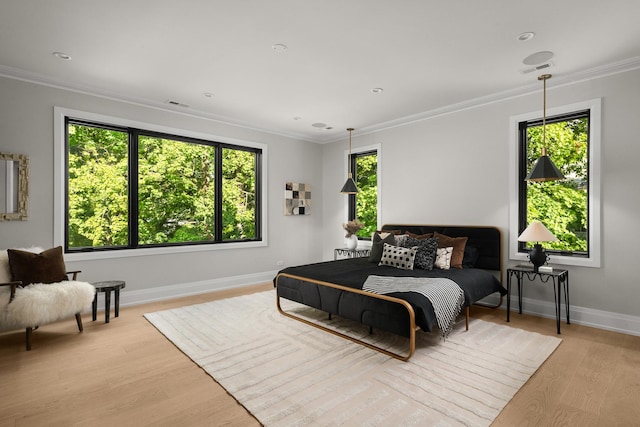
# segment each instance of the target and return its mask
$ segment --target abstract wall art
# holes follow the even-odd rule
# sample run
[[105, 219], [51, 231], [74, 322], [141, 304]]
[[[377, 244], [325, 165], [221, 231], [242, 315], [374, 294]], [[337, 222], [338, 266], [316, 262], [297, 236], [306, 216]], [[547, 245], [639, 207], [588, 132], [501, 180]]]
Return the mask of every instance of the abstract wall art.
[[285, 182], [284, 211], [284, 215], [310, 215], [311, 211], [311, 185], [309, 184], [290, 182]]

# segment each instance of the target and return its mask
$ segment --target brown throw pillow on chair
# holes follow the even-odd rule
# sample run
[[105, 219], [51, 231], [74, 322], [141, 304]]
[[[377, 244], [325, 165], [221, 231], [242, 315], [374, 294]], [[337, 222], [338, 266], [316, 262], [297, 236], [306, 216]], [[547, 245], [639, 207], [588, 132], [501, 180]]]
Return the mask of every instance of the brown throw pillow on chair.
[[22, 281], [22, 286], [26, 286], [33, 283], [53, 283], [67, 280], [66, 269], [63, 254], [62, 247], [58, 246], [44, 251], [38, 254], [26, 251], [14, 249], [7, 249], [10, 268], [13, 281]]

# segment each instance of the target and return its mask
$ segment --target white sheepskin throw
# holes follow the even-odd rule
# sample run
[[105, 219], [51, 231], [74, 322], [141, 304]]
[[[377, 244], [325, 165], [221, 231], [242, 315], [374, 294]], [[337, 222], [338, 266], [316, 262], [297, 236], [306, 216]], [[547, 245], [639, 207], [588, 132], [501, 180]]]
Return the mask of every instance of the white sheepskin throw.
[[42, 325], [75, 316], [75, 314], [85, 311], [90, 307], [95, 295], [95, 287], [89, 283], [77, 281], [64, 281], [59, 283], [47, 284], [33, 284], [23, 288], [17, 288], [14, 300], [10, 304], [10, 287], [6, 286], [0, 287], [0, 330], [11, 330]]

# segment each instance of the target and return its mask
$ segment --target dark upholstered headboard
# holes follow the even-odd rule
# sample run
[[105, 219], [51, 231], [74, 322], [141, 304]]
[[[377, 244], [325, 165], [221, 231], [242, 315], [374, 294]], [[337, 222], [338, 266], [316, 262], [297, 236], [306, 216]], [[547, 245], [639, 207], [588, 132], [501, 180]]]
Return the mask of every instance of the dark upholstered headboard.
[[436, 231], [439, 233], [452, 237], [468, 237], [467, 245], [475, 246], [478, 250], [479, 256], [475, 266], [482, 269], [500, 271], [502, 276], [502, 242], [500, 230], [498, 228], [489, 226], [467, 226], [445, 225], [418, 225], [396, 224], [387, 224], [382, 227], [382, 230], [398, 230], [402, 233], [409, 232], [420, 235]]

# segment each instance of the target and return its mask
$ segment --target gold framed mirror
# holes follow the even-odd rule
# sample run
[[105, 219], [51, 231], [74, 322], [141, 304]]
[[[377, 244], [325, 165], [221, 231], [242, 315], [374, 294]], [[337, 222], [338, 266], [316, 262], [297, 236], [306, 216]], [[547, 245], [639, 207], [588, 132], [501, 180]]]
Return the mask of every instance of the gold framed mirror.
[[26, 220], [28, 216], [28, 157], [25, 155], [4, 153], [0, 153], [0, 221], [17, 220]]

